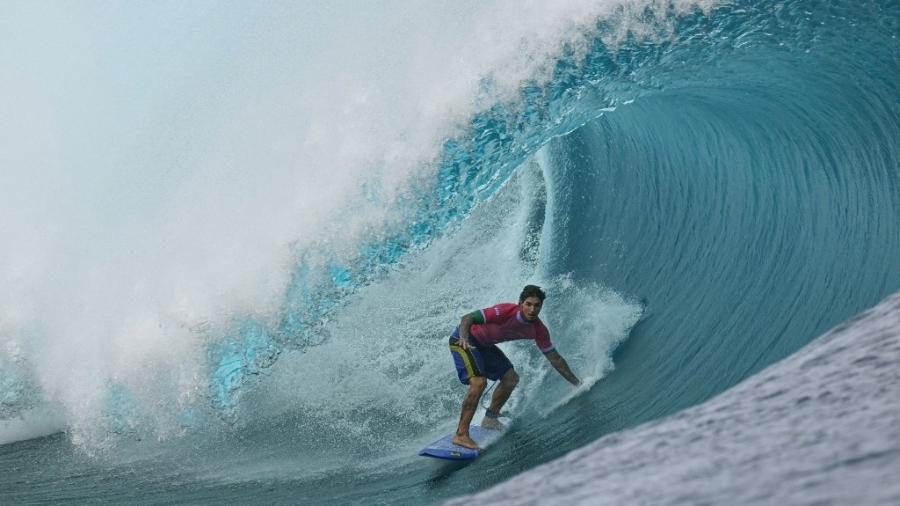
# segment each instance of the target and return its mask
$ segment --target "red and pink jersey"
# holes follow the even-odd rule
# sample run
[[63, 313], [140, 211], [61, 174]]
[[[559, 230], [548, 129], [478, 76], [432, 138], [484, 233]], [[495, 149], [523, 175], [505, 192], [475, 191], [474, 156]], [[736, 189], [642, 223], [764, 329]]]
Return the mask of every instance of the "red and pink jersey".
[[517, 304], [511, 303], [502, 303], [481, 310], [485, 324], [473, 324], [470, 329], [470, 333], [475, 337], [478, 343], [488, 346], [507, 341], [527, 339], [534, 340], [540, 350], [545, 353], [555, 349], [550, 340], [549, 331], [539, 319], [533, 322], [526, 321], [522, 315]]

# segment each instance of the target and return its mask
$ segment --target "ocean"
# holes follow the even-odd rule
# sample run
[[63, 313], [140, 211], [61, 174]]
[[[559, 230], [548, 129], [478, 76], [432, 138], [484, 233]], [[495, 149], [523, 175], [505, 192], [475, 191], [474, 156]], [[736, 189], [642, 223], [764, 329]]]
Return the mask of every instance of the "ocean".
[[[380, 5], [351, 2], [4, 3], [0, 8], [0, 287], [0, 503], [239, 504], [431, 504], [450, 500], [545, 504], [895, 504], [900, 501], [899, 384], [900, 194], [900, 2], [641, 0], [427, 3], [400, 0]], [[445, 341], [462, 314], [514, 298], [530, 282], [549, 293], [542, 314], [556, 347], [587, 386], [573, 390], [528, 342], [502, 344], [522, 379], [507, 406], [511, 428], [483, 457], [464, 466], [418, 457], [418, 448], [455, 428], [464, 387], [457, 382]]]

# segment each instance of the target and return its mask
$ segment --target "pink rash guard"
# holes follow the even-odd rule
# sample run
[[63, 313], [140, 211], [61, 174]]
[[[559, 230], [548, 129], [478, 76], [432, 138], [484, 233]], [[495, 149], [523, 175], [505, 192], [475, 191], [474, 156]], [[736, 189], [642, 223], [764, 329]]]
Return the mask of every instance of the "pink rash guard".
[[530, 323], [524, 319], [517, 304], [511, 303], [500, 303], [491, 307], [480, 310], [484, 320], [485, 324], [473, 324], [470, 329], [470, 334], [474, 336], [477, 342], [484, 346], [488, 346], [507, 341], [529, 339], [534, 340], [540, 351], [546, 353], [555, 349], [550, 340], [549, 331], [539, 319]]

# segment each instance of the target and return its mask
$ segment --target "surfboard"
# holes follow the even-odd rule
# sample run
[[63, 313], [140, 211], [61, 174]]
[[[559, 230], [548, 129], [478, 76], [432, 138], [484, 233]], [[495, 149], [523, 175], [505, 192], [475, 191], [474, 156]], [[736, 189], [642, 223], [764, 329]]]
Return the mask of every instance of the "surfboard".
[[448, 460], [471, 460], [476, 458], [482, 454], [488, 446], [499, 438], [505, 431], [486, 429], [477, 425], [470, 426], [470, 435], [482, 449], [480, 450], [475, 450], [455, 445], [451, 441], [455, 434], [451, 433], [433, 442], [420, 450], [419, 455]]

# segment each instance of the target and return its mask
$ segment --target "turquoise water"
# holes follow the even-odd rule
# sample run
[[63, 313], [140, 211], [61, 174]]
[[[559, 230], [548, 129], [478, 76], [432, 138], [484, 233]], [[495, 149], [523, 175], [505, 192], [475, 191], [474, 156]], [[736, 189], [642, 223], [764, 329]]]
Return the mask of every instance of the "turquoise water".
[[[215, 92], [183, 111], [150, 116], [153, 152], [123, 175], [85, 156], [73, 172], [100, 183], [86, 188], [101, 195], [120, 178], [136, 185], [141, 209], [124, 218], [97, 218], [89, 208], [74, 235], [53, 244], [73, 266], [56, 271], [4, 269], [7, 280], [25, 280], [21, 306], [4, 299], [5, 355], [0, 355], [4, 443], [0, 449], [1, 497], [14, 501], [207, 502], [428, 503], [481, 489], [610, 434], [703, 402], [800, 348], [828, 329], [900, 288], [900, 143], [900, 5], [889, 2], [735, 2], [703, 9], [636, 2], [591, 17], [578, 37], [562, 34], [546, 68], [526, 71], [510, 96], [502, 93], [503, 75], [480, 76], [462, 119], [419, 143], [410, 118], [372, 112], [382, 129], [401, 124], [393, 152], [350, 152], [381, 130], [366, 128], [370, 104], [381, 100], [400, 109], [430, 94], [424, 85], [397, 99], [386, 90], [407, 75], [404, 67], [388, 66], [370, 76], [364, 63], [337, 69], [335, 76], [363, 74], [358, 108], [338, 119], [327, 141], [301, 128], [296, 138], [284, 132], [324, 113], [290, 101], [304, 81], [278, 63], [327, 68], [330, 53], [305, 63], [304, 35], [330, 49], [347, 40], [293, 33], [308, 13], [267, 11], [276, 22], [242, 25], [238, 3], [216, 16], [209, 32], [177, 40], [210, 48], [206, 67], [165, 67], [174, 76], [195, 75]], [[452, 427], [462, 389], [455, 384], [443, 337], [462, 312], [514, 297], [525, 282], [539, 282], [551, 293], [545, 312], [557, 346], [580, 374], [597, 381], [587, 393], [570, 399], [566, 388], [525, 345], [507, 347], [524, 380], [510, 406], [517, 423], [493, 450], [470, 466], [443, 465], [414, 456], [417, 447]], [[78, 252], [108, 242], [104, 229], [138, 238], [122, 254], [150, 272], [119, 291], [120, 271], [99, 269], [86, 285], [71, 273], [94, 272]], [[85, 296], [63, 308], [89, 307], [77, 318], [44, 301], [47, 287], [67, 295], [69, 285]], [[270, 88], [227, 75], [228, 57], [276, 81]], [[434, 147], [400, 177], [391, 168], [406, 163], [406, 145]], [[391, 48], [392, 17], [361, 24]], [[17, 222], [40, 227], [57, 215], [32, 212], [9, 224], [16, 240]], [[229, 133], [231, 113], [250, 125], [232, 140]], [[109, 338], [66, 334], [69, 321]], [[139, 252], [148, 244], [163, 260], [146, 262]], [[150, 109], [140, 93], [124, 109]], [[259, 253], [259, 243], [282, 245], [277, 254]], [[175, 268], [181, 256], [200, 258], [187, 269]], [[323, 7], [309, 16], [344, 19]], [[11, 162], [27, 161], [28, 151], [12, 150]], [[197, 85], [162, 79], [175, 91]], [[285, 197], [270, 179], [302, 196]], [[448, 21], [448, 39], [465, 30]], [[225, 140], [217, 144], [205, 132], [209, 126]], [[217, 35], [231, 41], [216, 53]], [[230, 37], [232, 28], [252, 34], [244, 38]], [[152, 124], [172, 120], [174, 132]], [[281, 44], [260, 50], [269, 36]], [[183, 301], [157, 307], [156, 298]]]

